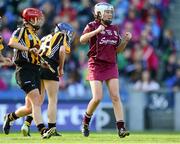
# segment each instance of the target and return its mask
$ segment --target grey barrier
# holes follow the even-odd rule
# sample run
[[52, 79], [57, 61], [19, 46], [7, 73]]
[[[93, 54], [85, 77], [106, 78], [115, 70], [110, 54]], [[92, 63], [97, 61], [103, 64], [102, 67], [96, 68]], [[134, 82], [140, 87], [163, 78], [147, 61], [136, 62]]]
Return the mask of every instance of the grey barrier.
[[180, 131], [180, 92], [176, 92], [175, 95], [175, 99], [174, 114], [174, 127], [175, 131]]
[[[131, 93], [129, 97], [128, 109], [129, 113], [128, 111], [129, 116], [128, 117], [129, 124], [129, 129], [132, 131], [144, 131], [145, 129], [145, 110], [147, 102], [147, 98], [145, 93], [139, 91], [135, 91], [131, 90]], [[176, 131], [180, 131], [180, 92], [176, 92], [175, 94], [174, 92], [174, 107], [171, 109], [173, 110], [172, 117], [173, 122], [172, 120], [173, 125], [172, 130], [174, 129]], [[163, 123], [162, 120], [160, 123], [164, 124]], [[167, 91], [163, 91], [161, 92], [165, 92]], [[159, 119], [161, 118], [156, 118]]]
[[145, 102], [145, 98], [144, 93], [136, 91], [130, 91], [132, 92], [129, 97], [129, 102], [128, 106], [129, 112], [129, 129], [132, 131], [143, 131], [144, 129], [144, 116]]

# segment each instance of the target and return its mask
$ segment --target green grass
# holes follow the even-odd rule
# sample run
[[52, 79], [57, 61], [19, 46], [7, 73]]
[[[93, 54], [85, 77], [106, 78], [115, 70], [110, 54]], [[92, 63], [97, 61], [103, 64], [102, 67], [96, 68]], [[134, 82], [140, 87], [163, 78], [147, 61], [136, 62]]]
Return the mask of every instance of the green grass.
[[158, 133], [153, 132], [135, 133], [131, 133], [129, 137], [122, 139], [119, 138], [116, 133], [112, 132], [102, 132], [98, 133], [92, 132], [89, 138], [88, 136], [87, 138], [82, 136], [81, 133], [73, 132], [63, 132], [62, 135], [64, 136], [60, 137], [52, 137], [49, 139], [42, 140], [39, 133], [32, 133], [30, 138], [26, 137], [24, 137], [19, 133], [11, 133], [7, 135], [0, 133], [0, 144], [49, 144], [180, 144], [180, 133], [173, 133], [175, 132], [170, 133], [164, 132], [165, 133], [156, 132]]

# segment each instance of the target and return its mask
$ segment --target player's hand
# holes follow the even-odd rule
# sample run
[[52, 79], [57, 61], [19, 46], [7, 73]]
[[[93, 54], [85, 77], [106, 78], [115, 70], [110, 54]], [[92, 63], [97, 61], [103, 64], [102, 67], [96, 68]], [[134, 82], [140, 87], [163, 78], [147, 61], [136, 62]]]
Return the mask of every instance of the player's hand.
[[13, 65], [13, 63], [11, 59], [9, 58], [5, 58], [5, 60], [4, 60], [6, 65], [9, 66]]
[[36, 48], [31, 48], [30, 47], [29, 52], [32, 53], [37, 56], [38, 54], [38, 49]]
[[3, 66], [12, 66], [13, 64], [13, 63], [10, 58], [8, 58], [4, 57], [3, 60], [0, 65]]
[[96, 30], [98, 33], [105, 30], [105, 27], [103, 25], [99, 25], [99, 26]]
[[39, 49], [38, 51], [38, 55], [41, 56], [46, 55], [46, 54], [48, 50], [48, 48], [46, 48], [43, 50], [44, 49]]
[[129, 41], [132, 37], [132, 34], [130, 32], [126, 32], [124, 38], [125, 41]]
[[58, 76], [61, 77], [64, 75], [64, 70], [63, 69], [59, 69], [58, 72]]
[[38, 55], [42, 56], [43, 54], [43, 50], [41, 49], [38, 50]]
[[41, 62], [41, 67], [44, 68], [49, 69], [49, 68], [48, 64], [49, 66], [48, 62], [44, 61], [46, 62]]

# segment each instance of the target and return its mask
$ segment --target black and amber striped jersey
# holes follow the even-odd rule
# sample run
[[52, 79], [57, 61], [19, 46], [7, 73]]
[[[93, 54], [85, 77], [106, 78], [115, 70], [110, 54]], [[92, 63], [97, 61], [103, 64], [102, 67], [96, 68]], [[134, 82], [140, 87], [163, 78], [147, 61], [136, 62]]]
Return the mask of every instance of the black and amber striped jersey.
[[1, 35], [0, 36], [0, 51], [3, 50], [4, 46], [3, 45], [3, 39]]
[[59, 50], [62, 45], [65, 47], [66, 53], [70, 53], [70, 47], [68, 41], [67, 35], [63, 33], [59, 32], [55, 33], [53, 33], [46, 36], [41, 39], [41, 44], [40, 49], [41, 51], [40, 56], [44, 56], [48, 57], [51, 61], [53, 61], [58, 64], [59, 64]]
[[[41, 42], [37, 35], [29, 28], [25, 27], [21, 27], [14, 31], [11, 37], [11, 40], [15, 42], [17, 42], [29, 48], [29, 49], [32, 48], [36, 47], [41, 44]], [[27, 63], [38, 64], [40, 63], [39, 60], [38, 56], [36, 56], [32, 53], [30, 53], [27, 51], [23, 51], [16, 49], [14, 49], [14, 60], [15, 64]]]

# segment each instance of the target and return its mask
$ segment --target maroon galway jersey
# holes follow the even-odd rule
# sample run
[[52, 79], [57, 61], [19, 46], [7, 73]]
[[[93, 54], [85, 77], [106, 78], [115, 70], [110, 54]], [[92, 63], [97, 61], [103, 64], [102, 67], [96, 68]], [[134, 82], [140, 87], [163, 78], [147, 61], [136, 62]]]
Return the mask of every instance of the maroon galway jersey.
[[[102, 61], [106, 62], [111, 63], [116, 63], [116, 49], [120, 42], [120, 36], [119, 31], [117, 26], [113, 25], [108, 25], [110, 26], [105, 27], [105, 30], [99, 33], [95, 36], [91, 38], [89, 42], [90, 48], [88, 54], [87, 54], [89, 58], [94, 58], [92, 59]], [[101, 23], [98, 21], [92, 21], [94, 22], [90, 22], [85, 28], [83, 32], [83, 34], [90, 32], [98, 28]]]

